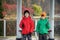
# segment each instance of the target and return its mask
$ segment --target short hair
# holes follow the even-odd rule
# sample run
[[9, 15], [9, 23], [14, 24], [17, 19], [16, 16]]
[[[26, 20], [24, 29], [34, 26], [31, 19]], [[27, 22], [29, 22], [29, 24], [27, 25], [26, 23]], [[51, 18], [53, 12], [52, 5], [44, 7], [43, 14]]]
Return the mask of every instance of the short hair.
[[30, 15], [30, 12], [27, 10], [25, 10], [24, 13], [25, 16], [26, 12]]

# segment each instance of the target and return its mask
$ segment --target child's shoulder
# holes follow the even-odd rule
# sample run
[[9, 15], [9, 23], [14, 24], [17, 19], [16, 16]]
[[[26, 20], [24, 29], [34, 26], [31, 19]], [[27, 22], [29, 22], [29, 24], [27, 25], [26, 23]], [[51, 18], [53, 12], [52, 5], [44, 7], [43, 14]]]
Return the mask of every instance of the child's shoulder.
[[38, 19], [38, 23], [40, 20], [41, 19]]
[[48, 19], [48, 17], [45, 18]]
[[49, 21], [48, 17], [47, 19], [46, 17], [46, 21]]
[[35, 21], [31, 18], [30, 21], [33, 22]]

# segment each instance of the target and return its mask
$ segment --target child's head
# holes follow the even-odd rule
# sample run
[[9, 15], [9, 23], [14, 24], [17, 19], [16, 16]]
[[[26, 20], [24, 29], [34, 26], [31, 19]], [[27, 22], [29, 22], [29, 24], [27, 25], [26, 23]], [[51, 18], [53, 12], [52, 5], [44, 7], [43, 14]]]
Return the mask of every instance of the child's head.
[[43, 19], [47, 18], [46, 17], [46, 12], [42, 12], [41, 17]]
[[25, 11], [24, 12], [24, 16], [26, 17], [30, 16], [30, 14], [28, 10], [27, 10]]

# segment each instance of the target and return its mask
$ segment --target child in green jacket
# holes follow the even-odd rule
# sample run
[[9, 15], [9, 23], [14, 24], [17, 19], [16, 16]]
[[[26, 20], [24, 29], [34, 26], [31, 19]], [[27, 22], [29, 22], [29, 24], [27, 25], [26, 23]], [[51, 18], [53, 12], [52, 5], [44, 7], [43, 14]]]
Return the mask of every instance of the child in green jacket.
[[38, 21], [37, 24], [36, 31], [39, 35], [39, 40], [47, 40], [47, 36], [50, 26], [48, 19], [46, 16], [46, 13], [44, 11], [41, 15], [41, 17]]

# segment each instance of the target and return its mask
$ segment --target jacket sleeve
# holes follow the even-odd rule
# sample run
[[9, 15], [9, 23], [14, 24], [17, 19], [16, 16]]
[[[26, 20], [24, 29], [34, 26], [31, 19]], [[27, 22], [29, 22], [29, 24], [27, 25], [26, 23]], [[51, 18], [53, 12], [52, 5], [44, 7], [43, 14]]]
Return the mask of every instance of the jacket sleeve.
[[40, 25], [38, 20], [36, 28], [36, 32], [39, 32]]
[[33, 32], [35, 27], [34, 26], [34, 21], [32, 19], [30, 25], [31, 25], [31, 29], [30, 32]]
[[22, 26], [23, 24], [22, 19], [19, 25], [19, 26], [22, 30], [23, 27]]
[[46, 25], [47, 29], [51, 28], [50, 27], [49, 20]]

